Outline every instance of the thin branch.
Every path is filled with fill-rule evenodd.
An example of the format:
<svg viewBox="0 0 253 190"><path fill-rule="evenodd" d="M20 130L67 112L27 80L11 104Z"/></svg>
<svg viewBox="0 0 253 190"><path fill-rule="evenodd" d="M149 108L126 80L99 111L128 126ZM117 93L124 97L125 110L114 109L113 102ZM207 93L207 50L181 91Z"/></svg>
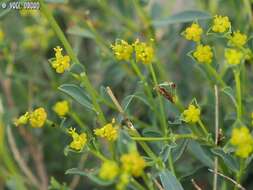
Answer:
<svg viewBox="0 0 253 190"><path fill-rule="evenodd" d="M199 186L195 181L194 179L191 179L191 181L196 190L202 190L201 186L200 188Z"/></svg>
<svg viewBox="0 0 253 190"><path fill-rule="evenodd" d="M122 107L113 93L110 87L106 87L106 90L111 99L119 112L120 113L121 113L124 118L127 125L130 129L135 130L135 129L132 123L127 116L124 111Z"/></svg>
<svg viewBox="0 0 253 190"><path fill-rule="evenodd" d="M246 190L242 185L238 183L233 179L219 172L215 172L214 170L210 169L207 170L213 173L218 173L216 174L230 181L231 182L237 187L242 190Z"/></svg>
<svg viewBox="0 0 253 190"><path fill-rule="evenodd" d="M7 134L8 140L10 147L15 159L18 164L20 168L30 181L33 185L39 189L40 189L40 184L36 177L34 176L32 172L29 168L19 152L17 147L12 133L10 127L7 127Z"/></svg>
<svg viewBox="0 0 253 190"><path fill-rule="evenodd" d="M218 89L217 85L214 86L215 96L215 143L216 147L218 145L219 131L219 102ZM214 161L214 171L213 186L213 190L217 190L217 180L218 174L217 176L218 168L218 158L219 157L215 156Z"/></svg>
<svg viewBox="0 0 253 190"><path fill-rule="evenodd" d="M159 190L164 190L164 189L159 182L155 179L154 180L155 184Z"/></svg>

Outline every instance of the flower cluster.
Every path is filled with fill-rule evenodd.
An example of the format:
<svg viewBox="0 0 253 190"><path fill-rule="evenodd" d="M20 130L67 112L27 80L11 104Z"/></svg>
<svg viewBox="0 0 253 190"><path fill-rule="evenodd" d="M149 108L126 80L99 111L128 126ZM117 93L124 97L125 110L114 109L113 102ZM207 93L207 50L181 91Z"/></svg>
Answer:
<svg viewBox="0 0 253 190"><path fill-rule="evenodd" d="M117 40L115 43L115 45L111 45L111 47L117 60L122 60L127 61L131 58L133 51L133 49L132 45L128 44L129 43L123 40Z"/></svg>
<svg viewBox="0 0 253 190"><path fill-rule="evenodd" d="M236 151L235 154L240 157L243 158L247 158L253 150L253 139L248 128L244 126L243 126L239 128L234 128L232 132L232 135L230 140L231 144L235 146L236 147Z"/></svg>
<svg viewBox="0 0 253 190"><path fill-rule="evenodd" d="M200 119L200 113L201 113L200 109L192 104L191 103L185 111L184 109L183 115L184 121L187 123L195 123L199 121Z"/></svg>
<svg viewBox="0 0 253 190"><path fill-rule="evenodd" d="M227 31L231 26L231 24L228 17L226 16L215 15L214 18L213 22L212 31L220 33L223 33Z"/></svg>
<svg viewBox="0 0 253 190"><path fill-rule="evenodd" d="M134 176L137 177L141 175L143 171L146 166L146 162L145 161L138 153L139 152L130 152L130 153L122 155L120 159L121 163L122 163L122 167L125 172L129 173Z"/></svg>
<svg viewBox="0 0 253 190"><path fill-rule="evenodd" d="M235 31L231 37L229 41L229 43L235 46L240 47L244 46L247 42L247 37L248 39L247 35L243 34L239 31Z"/></svg>
<svg viewBox="0 0 253 190"><path fill-rule="evenodd" d="M94 131L95 135L96 135L103 138L107 139L109 141L115 141L117 139L118 135L118 130L117 126L113 126L115 125L115 119L112 119L112 122L107 124L101 128L99 129L95 129Z"/></svg>
<svg viewBox="0 0 253 190"><path fill-rule="evenodd" d="M19 117L19 118L15 120L14 124L17 126L19 126L27 124L29 122L31 126L35 128L39 128L43 127L45 123L47 118L47 114L44 108L40 107L29 113L30 112L27 112Z"/></svg>
<svg viewBox="0 0 253 190"><path fill-rule="evenodd" d="M73 150L81 151L87 142L87 134L85 133L78 134L75 130L77 129L73 128L75 129L71 128L68 131L68 132L72 137L73 140L72 141L69 146L71 147L69 148L75 149Z"/></svg>
<svg viewBox="0 0 253 190"><path fill-rule="evenodd" d="M67 101L60 101L56 103L53 107L53 111L58 114L58 115L62 117L66 115L69 111L69 105Z"/></svg>
<svg viewBox="0 0 253 190"><path fill-rule="evenodd" d="M252 53L250 49L244 47L246 44L248 39L247 35L242 33L238 30L235 31L231 33L231 23L228 17L226 16L217 15L213 17L213 22L211 28L212 32L222 33L226 32L226 35L222 36L223 37L227 39L228 39L228 43L227 43L230 48L225 49L224 56L226 60L226 62L230 65L236 65L240 64L243 60L247 60L252 58ZM192 23L191 27L187 27L183 33L183 35L187 40L191 40L198 43L192 55L195 60L200 63L211 63L213 58L213 54L212 47L208 45L204 45L200 43L201 37L203 30L200 25L196 23Z"/></svg>
<svg viewBox="0 0 253 190"><path fill-rule="evenodd" d="M134 43L130 45L129 43L123 40L117 41L116 41L114 45L111 45L111 47L117 60L122 60L127 61L131 60L133 52L134 50L135 54L135 58L137 62L140 62L144 64L148 64L152 63L154 56L154 50L151 44L146 43L144 42L140 42L138 38Z"/></svg>
<svg viewBox="0 0 253 190"><path fill-rule="evenodd" d="M146 166L146 163L144 159L140 156L138 152L134 151L132 151L132 152L124 154L120 157L120 161L121 165L119 166L116 162L112 161L105 161L102 165L99 172L99 176L101 179L108 180L112 180L116 178L117 177L119 177L119 181L116 187L117 190L123 190L128 183L131 176L138 177L142 174Z"/></svg>
<svg viewBox="0 0 253 190"><path fill-rule="evenodd" d="M154 54L154 50L152 46L146 43L142 42L141 42L137 39L133 45L135 50L135 54L136 60L137 62L141 62L145 64L148 64L152 62L153 60Z"/></svg>
<svg viewBox="0 0 253 190"><path fill-rule="evenodd" d="M191 41L199 42L201 38L202 32L203 34L203 29L201 28L199 24L195 23L191 23L193 24L189 27L187 27L183 33L184 37L188 40L193 40Z"/></svg>
<svg viewBox="0 0 253 190"><path fill-rule="evenodd" d="M61 49L58 45L55 49L54 47L55 55L55 60L52 61L52 66L56 71L58 73L64 73L70 66L70 57L67 55L62 55L62 47Z"/></svg>
<svg viewBox="0 0 253 190"><path fill-rule="evenodd" d="M242 60L243 54L241 51L234 49L229 49L231 48L225 50L225 57L227 61L228 64L235 65L240 64L241 60Z"/></svg>
<svg viewBox="0 0 253 190"><path fill-rule="evenodd" d="M105 161L102 165L99 172L99 177L104 180L111 180L115 179L115 178L119 173L119 167L117 163L113 161Z"/></svg>
<svg viewBox="0 0 253 190"><path fill-rule="evenodd" d="M196 60L200 63L211 63L212 61L213 54L210 46L208 45L198 45L196 49L193 54L194 58L196 58Z"/></svg>

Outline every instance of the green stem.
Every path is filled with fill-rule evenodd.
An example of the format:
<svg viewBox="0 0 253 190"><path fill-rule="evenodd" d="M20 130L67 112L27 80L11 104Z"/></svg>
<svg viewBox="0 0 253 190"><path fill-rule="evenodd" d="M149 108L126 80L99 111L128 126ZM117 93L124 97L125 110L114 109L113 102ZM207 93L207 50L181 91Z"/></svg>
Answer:
<svg viewBox="0 0 253 190"><path fill-rule="evenodd" d="M210 135L209 134L206 128L201 119L198 121L198 123L199 125L206 136Z"/></svg>
<svg viewBox="0 0 253 190"><path fill-rule="evenodd" d="M84 72L80 74L81 80L89 93L91 96L93 105L97 113L99 121L100 124L103 125L106 123L106 119L105 118L102 110L97 100L98 98L96 90L93 88L90 82L88 77L85 72Z"/></svg>
<svg viewBox="0 0 253 190"><path fill-rule="evenodd" d="M99 152L90 148L89 151L96 157L103 161L107 161L108 159L105 157Z"/></svg>
<svg viewBox="0 0 253 190"><path fill-rule="evenodd" d="M134 185L136 189L139 190L146 190L140 183L133 178L131 178L131 182L133 185L133 187Z"/></svg>
<svg viewBox="0 0 253 190"><path fill-rule="evenodd" d="M148 156L154 160L157 160L157 158L155 154L153 152L145 142L138 142L141 146ZM131 130L130 128L129 133L129 134L135 137L136 138L143 138L138 132L138 131L134 129L135 130Z"/></svg>
<svg viewBox="0 0 253 190"><path fill-rule="evenodd" d="M41 8L41 10L44 14L48 21L66 50L67 54L69 55L73 62L77 64L81 64L74 52L66 37L61 29L50 11L44 2L44 0L39 0ZM91 96L93 104L98 114L98 118L101 125L105 124L106 121L102 111L99 104L97 102L97 96L96 91L92 86L85 72L83 72L80 76L82 81L88 92Z"/></svg>
<svg viewBox="0 0 253 190"><path fill-rule="evenodd" d="M213 76L214 76L214 77L220 84L222 88L226 87L227 86L226 83L225 83L217 72L210 64L206 64L206 68L209 74Z"/></svg>
<svg viewBox="0 0 253 190"><path fill-rule="evenodd" d="M154 190L153 183L152 182L152 178L151 180L145 172L143 172L142 175L141 174L143 180L145 184L148 188L150 190Z"/></svg>
<svg viewBox="0 0 253 190"><path fill-rule="evenodd" d="M80 118L75 112L70 112L68 113L71 118L79 125L79 127L86 131L87 133L91 135L92 134L91 130L87 127L86 126Z"/></svg>
<svg viewBox="0 0 253 190"><path fill-rule="evenodd" d="M196 135L192 134L174 134L173 136L169 137L130 137L134 140L139 141L162 141L173 140L177 140L186 138L193 139L198 139L198 137Z"/></svg>
<svg viewBox="0 0 253 190"><path fill-rule="evenodd" d="M160 113L157 112L157 109L155 109L155 105L156 107L152 93L144 76L141 72L138 66L137 66L135 61L133 60L130 61L132 67L133 67L134 70L137 75L141 80L144 86L144 90L145 90L148 97L149 101L152 106L152 110L154 111L157 118L160 118Z"/></svg>
<svg viewBox="0 0 253 190"><path fill-rule="evenodd" d="M166 136L168 132L166 120L164 108L162 100L161 95L157 92L159 103L161 115L161 124L163 128L164 132L164 133ZM153 65L151 64L149 64L149 69L151 73L153 80L153 81L156 87L158 84L158 83L156 75L154 71Z"/></svg>
<svg viewBox="0 0 253 190"><path fill-rule="evenodd" d="M241 121L242 113L242 104L241 89L240 75L240 71L239 70L235 70L233 71L234 73L235 83L236 87L237 103L237 120Z"/></svg>
<svg viewBox="0 0 253 190"><path fill-rule="evenodd" d="M244 160L242 159L240 159L240 169L239 170L236 174L236 181L239 185L241 183L241 179L243 174L244 168ZM238 186L236 186L235 185L234 190L238 190Z"/></svg>
<svg viewBox="0 0 253 190"><path fill-rule="evenodd" d="M168 160L170 169L171 169L172 174L176 177L176 174L175 169L173 163L174 165L173 158L170 150Z"/></svg>

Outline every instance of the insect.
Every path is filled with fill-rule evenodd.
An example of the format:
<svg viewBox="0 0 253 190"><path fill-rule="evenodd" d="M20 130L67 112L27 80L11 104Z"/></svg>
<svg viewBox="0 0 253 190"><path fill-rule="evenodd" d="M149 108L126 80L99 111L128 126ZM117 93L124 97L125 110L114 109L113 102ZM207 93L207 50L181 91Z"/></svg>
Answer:
<svg viewBox="0 0 253 190"><path fill-rule="evenodd" d="M218 136L218 140L217 144L220 145L221 145L222 141L226 138L225 137L221 128L219 130Z"/></svg>
<svg viewBox="0 0 253 190"><path fill-rule="evenodd" d="M172 82L165 82L163 83L159 84L153 88L162 95L168 100L173 103L175 103L176 99L176 84Z"/></svg>

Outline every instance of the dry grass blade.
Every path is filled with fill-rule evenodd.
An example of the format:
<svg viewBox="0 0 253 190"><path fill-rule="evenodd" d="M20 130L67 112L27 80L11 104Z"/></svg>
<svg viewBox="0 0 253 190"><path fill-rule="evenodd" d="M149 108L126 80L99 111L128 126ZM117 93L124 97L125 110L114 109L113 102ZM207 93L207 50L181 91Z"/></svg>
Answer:
<svg viewBox="0 0 253 190"><path fill-rule="evenodd" d="M196 190L202 190L202 187L201 189L197 183L196 183L194 179L191 179L191 181Z"/></svg>
<svg viewBox="0 0 253 190"><path fill-rule="evenodd" d="M219 172L216 172L218 174L216 175L218 175L230 181L231 182L237 187L242 190L246 190L242 185L238 183L233 179ZM207 170L213 173L215 173L215 172L214 170L210 169Z"/></svg>
<svg viewBox="0 0 253 190"><path fill-rule="evenodd" d="M39 189L40 189L40 184L36 177L34 176L32 172L27 165L19 152L17 147L12 133L10 127L7 127L7 134L8 140L10 147L15 159L18 164L20 168L27 177L31 183L32 184Z"/></svg>

